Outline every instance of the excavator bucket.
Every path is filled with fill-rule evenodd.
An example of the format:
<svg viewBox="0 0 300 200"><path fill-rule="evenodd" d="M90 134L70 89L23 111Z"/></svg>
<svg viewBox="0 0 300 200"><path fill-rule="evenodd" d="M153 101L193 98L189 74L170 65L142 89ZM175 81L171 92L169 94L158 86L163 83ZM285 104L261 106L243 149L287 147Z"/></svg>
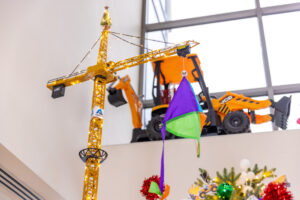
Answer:
<svg viewBox="0 0 300 200"><path fill-rule="evenodd" d="M290 114L291 98L292 97L288 97L284 96L277 102L276 102L274 106L275 110L274 119L275 125L279 127L284 130L287 128L287 121Z"/></svg>
<svg viewBox="0 0 300 200"><path fill-rule="evenodd" d="M121 89L111 88L109 88L108 93L109 91L108 100L110 104L116 106L114 107L118 107L127 103L128 102L124 99L123 94Z"/></svg>

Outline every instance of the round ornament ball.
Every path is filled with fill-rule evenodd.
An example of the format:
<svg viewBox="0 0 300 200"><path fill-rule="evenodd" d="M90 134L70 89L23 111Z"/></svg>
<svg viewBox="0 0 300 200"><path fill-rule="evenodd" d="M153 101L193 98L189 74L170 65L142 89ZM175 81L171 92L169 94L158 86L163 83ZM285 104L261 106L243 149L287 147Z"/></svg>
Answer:
<svg viewBox="0 0 300 200"><path fill-rule="evenodd" d="M231 196L233 191L233 187L229 184L225 183L223 183L219 185L217 189L217 194L220 199L225 200L229 200Z"/></svg>
<svg viewBox="0 0 300 200"><path fill-rule="evenodd" d="M247 159L242 159L240 162L240 168L241 166L242 170L247 171L248 169L249 167L250 169L250 161Z"/></svg>
<svg viewBox="0 0 300 200"><path fill-rule="evenodd" d="M244 171L241 173L241 177L245 178L246 180L248 177L248 173Z"/></svg>
<svg viewBox="0 0 300 200"><path fill-rule="evenodd" d="M249 173L248 171L247 177L248 179L253 180L255 178L255 174L251 171Z"/></svg>

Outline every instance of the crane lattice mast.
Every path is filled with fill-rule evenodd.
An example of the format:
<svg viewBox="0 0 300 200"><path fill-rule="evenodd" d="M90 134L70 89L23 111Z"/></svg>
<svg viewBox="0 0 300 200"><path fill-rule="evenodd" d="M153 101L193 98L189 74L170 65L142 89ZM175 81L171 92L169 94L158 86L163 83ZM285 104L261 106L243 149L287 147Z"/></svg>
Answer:
<svg viewBox="0 0 300 200"><path fill-rule="evenodd" d="M47 84L47 87L52 90L52 98L64 97L65 87L70 86L89 80L94 80L92 103L92 116L90 120L88 143L88 147L80 151L79 154L82 160L86 162L83 193L83 200L96 200L97 198L99 169L100 163L106 159L107 153L101 149L101 143L103 124L103 116L106 88L106 84L117 80L116 72L127 68L162 59L175 54L185 57L185 55L189 53L190 48L200 44L194 41L188 41L169 47L156 50L117 62L107 62L107 49L109 30L111 23L108 11L108 7L106 7L101 23L103 26L103 30L101 36L99 52L97 62L97 64L79 72L74 72L69 75L64 76L50 80Z"/></svg>

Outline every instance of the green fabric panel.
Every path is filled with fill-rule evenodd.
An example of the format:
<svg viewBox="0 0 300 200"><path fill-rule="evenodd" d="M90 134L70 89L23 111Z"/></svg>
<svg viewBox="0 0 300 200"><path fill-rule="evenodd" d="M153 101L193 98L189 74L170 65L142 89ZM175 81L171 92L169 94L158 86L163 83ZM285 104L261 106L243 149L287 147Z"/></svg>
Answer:
<svg viewBox="0 0 300 200"><path fill-rule="evenodd" d="M177 136L186 138L199 139L201 134L200 119L199 112L192 112L185 114L172 119L166 122L166 130L171 133Z"/></svg>
<svg viewBox="0 0 300 200"><path fill-rule="evenodd" d="M154 181L152 181L149 188L148 192L150 193L154 193L160 195L162 195L161 190L160 192L159 185Z"/></svg>

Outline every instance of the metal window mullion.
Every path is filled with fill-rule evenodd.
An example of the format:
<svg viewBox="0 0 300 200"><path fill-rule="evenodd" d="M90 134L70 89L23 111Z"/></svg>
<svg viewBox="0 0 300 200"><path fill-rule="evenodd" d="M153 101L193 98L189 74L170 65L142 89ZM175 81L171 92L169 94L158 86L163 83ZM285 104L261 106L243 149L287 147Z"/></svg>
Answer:
<svg viewBox="0 0 300 200"><path fill-rule="evenodd" d="M229 21L249 18L258 16L256 15L257 7L256 9L252 9L248 10L238 11L227 13L213 15L207 16L190 18L186 19L175 20L171 21L161 22L150 24L146 24L146 32L158 31L177 28L192 26L198 25L215 23ZM268 7L260 8L261 14L264 15L269 15L285 13L292 12L300 11L300 3L291 3L293 4L288 4L272 6ZM166 9L169 13L168 9Z"/></svg>
<svg viewBox="0 0 300 200"><path fill-rule="evenodd" d="M142 0L142 9L141 28L141 37L140 42L141 46L140 50L140 54L144 54L145 53L145 49L144 47L149 45L145 39L146 37L146 31L147 13L147 8L149 8L149 1L147 0ZM138 92L138 96L142 97L146 92L147 89L145 84L147 80L145 66L146 68L146 64L143 64L139 66L139 79ZM144 108L141 113L142 117L143 125L147 124L145 122L145 118L146 114Z"/></svg>
<svg viewBox="0 0 300 200"><path fill-rule="evenodd" d="M300 3L293 3L291 4L278 5L274 6L266 7L261 8L262 12L262 14L263 16L268 15L280 14L292 12L300 11Z"/></svg>
<svg viewBox="0 0 300 200"><path fill-rule="evenodd" d="M141 28L140 37L141 35L140 41L140 45L141 45L139 53L142 54L144 54L145 48L144 50L145 42L145 38L146 32L145 28L146 22L146 14L147 0L142 0L142 5L141 22ZM139 73L138 90L138 95L142 95L144 92L144 64L143 64L139 66Z"/></svg>
<svg viewBox="0 0 300 200"><path fill-rule="evenodd" d="M220 14L201 17L192 18L176 20L172 21L162 22L151 24L146 24L146 32L158 31L163 30L178 28L193 26L198 25L209 24L213 23L229 21L248 18L254 17L256 16L255 9L251 9L251 10L240 11L229 13Z"/></svg>
<svg viewBox="0 0 300 200"><path fill-rule="evenodd" d="M256 9L258 25L259 30L260 40L261 45L263 62L265 75L267 88L268 94L269 99L275 100L274 99L274 91L272 85L271 75L270 71L268 55L267 50L266 41L265 36L263 23L262 16L262 11L260 5L260 0L255 0L256 5ZM272 125L273 129L274 130L278 130L273 121ZM273 115L274 113L274 109L270 107L270 111Z"/></svg>
<svg viewBox="0 0 300 200"><path fill-rule="evenodd" d="M265 75L267 88L268 88L268 96L270 99L274 99L274 93L272 87L271 73L270 72L269 62L267 50L265 36L263 23L262 18L262 13L259 0L255 0L256 2L256 10L258 23L259 33L261 45L263 62L264 66Z"/></svg>

